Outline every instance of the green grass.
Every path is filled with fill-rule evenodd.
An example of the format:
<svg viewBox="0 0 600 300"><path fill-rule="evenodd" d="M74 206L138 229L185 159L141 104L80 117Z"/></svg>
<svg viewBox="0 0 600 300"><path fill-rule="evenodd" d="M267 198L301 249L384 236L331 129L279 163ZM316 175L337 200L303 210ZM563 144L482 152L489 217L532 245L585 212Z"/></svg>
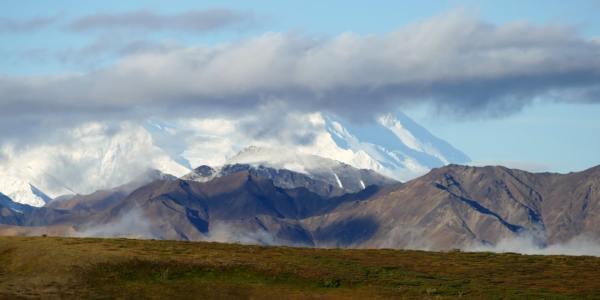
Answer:
<svg viewBox="0 0 600 300"><path fill-rule="evenodd" d="M406 251L394 250L353 250L247 246L231 244L115 239L98 239L35 237L0 237L0 298L15 299L23 298L174 299L373 299L381 298L418 299L486 298L493 299L600 299L600 259L592 257L530 256L511 254Z"/></svg>

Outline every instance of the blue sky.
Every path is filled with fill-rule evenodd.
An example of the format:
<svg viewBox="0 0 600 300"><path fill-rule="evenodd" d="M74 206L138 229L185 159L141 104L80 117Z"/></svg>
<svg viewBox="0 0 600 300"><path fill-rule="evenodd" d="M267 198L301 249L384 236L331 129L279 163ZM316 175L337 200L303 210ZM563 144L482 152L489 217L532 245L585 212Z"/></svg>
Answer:
<svg viewBox="0 0 600 300"><path fill-rule="evenodd" d="M469 120L453 120L424 109L408 110L408 114L435 134L448 140L456 147L466 152L476 164L494 164L509 165L513 167L535 171L544 171L567 172L583 170L596 165L600 164L600 107L595 104L541 104L537 103L516 114L500 118Z"/></svg>
<svg viewBox="0 0 600 300"><path fill-rule="evenodd" d="M110 33L71 32L64 29L71 21L86 15L146 10L164 14L175 14L190 10L200 10L218 7L255 13L255 24L247 28L204 32L180 32L172 31L136 33L135 38L172 42L185 45L212 45L231 42L269 32L295 33L325 38L333 37L345 32L352 32L363 36L382 35L418 21L459 10L475 15L483 21L500 26L512 22L525 22L536 25L552 26L556 25L573 28L581 38L592 39L600 37L600 4L596 1L380 1L375 3L362 1L219 1L2 1L0 18L8 20L27 20L44 15L56 19L51 25L32 32L0 32L0 74L8 76L86 72L112 64L120 58L117 54L109 52L92 55L88 58L72 61L59 58L59 53L66 55L102 39L111 39ZM435 134L445 139L466 153L476 162L506 164L532 169L564 172L580 170L600 163L600 104L576 104L540 99L522 109L496 117L461 117L441 115L424 106L410 107L404 111ZM130 33L123 33L121 37L128 40Z"/></svg>

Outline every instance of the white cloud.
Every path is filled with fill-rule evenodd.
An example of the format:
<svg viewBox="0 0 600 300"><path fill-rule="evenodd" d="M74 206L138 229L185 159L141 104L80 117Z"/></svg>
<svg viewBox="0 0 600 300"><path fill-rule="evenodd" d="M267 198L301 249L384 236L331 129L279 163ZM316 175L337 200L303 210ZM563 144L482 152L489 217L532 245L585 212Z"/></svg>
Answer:
<svg viewBox="0 0 600 300"><path fill-rule="evenodd" d="M24 115L32 119L25 126L49 123L40 121L48 118L86 121L111 118L117 119L156 116L195 116L218 115L241 116L264 112L265 107L275 111L329 111L341 115L371 120L374 115L402 106L432 103L440 110L463 114L484 114L501 115L517 111L537 97L552 94L552 99L597 102L600 77L600 45L579 35L569 27L549 25L540 26L521 22L498 26L483 22L463 12L455 12L416 23L384 35L360 35L349 33L330 38L316 38L293 34L269 33L235 42L211 46L199 45L131 55L103 69L81 74L20 77L0 76L0 91L3 96L0 106L1 128L12 128L23 123ZM7 129L2 134L10 135Z"/></svg>

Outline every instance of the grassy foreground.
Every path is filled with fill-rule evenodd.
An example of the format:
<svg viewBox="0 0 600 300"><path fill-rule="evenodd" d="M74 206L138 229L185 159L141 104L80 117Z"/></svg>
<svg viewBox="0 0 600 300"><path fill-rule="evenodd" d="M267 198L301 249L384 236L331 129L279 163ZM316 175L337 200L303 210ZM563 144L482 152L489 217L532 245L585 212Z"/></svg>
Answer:
<svg viewBox="0 0 600 300"><path fill-rule="evenodd" d="M14 299L25 298L52 298L219 299L313 299L442 298L542 298L547 299L578 298L600 298L600 257L527 256L515 254L468 253L453 252L445 253L415 251L311 249L250 246L212 243L111 239L35 237L0 237L0 298Z"/></svg>

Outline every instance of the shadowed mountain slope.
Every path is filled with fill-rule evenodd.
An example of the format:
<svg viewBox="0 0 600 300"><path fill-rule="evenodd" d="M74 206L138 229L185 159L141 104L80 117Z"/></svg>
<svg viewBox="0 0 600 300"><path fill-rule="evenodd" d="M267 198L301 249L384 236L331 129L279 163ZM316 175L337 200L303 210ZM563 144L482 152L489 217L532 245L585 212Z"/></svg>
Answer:
<svg viewBox="0 0 600 300"><path fill-rule="evenodd" d="M88 223L78 227L83 231L90 229L94 232L103 227L111 228L106 231L107 235L142 236L155 238L192 240L205 239L229 240L244 239L246 235L263 235L269 239L266 243L315 245L310 233L301 226L299 220L315 215L326 213L333 210L342 203L368 198L380 189L375 186L371 186L359 193L332 198L324 198L303 187L290 189L286 189L275 186L272 179L249 170L242 170L204 182L177 180L160 180L139 188L110 209L94 215ZM138 229L129 231L129 227L119 228L122 224L132 225Z"/></svg>
<svg viewBox="0 0 600 300"><path fill-rule="evenodd" d="M503 239L524 235L533 238L540 246L563 242L583 234L597 238L600 232L600 212L597 207L600 200L600 168L596 167L582 172L563 175L546 173L535 174L503 167L471 167L453 165L433 170L426 175L406 183L388 192L380 194L354 205L342 205L330 214L310 218L304 221L309 230L330 226L341 220L363 219L369 218L379 225L370 239L351 244L360 247L381 247L443 249L459 248L473 243L494 244Z"/></svg>
<svg viewBox="0 0 600 300"><path fill-rule="evenodd" d="M600 167L570 174L532 173L501 167L472 167L453 165L435 169L426 175L406 183L381 186L372 185L358 192L335 197L325 197L304 186L290 187L280 183L295 178L293 182L307 182L303 175L292 171L273 171L241 165L213 176L214 169L198 168L196 173L210 178L200 180L162 179L140 187L128 194L91 194L87 203L82 197L76 205L63 206L59 209L51 207L33 208L20 214L4 205L2 223L7 225L38 226L70 226L78 235L142 237L164 239L203 240L267 244L281 244L326 247L447 249L464 248L474 245L493 245L503 240L518 237L529 237L540 247L566 242L576 237L584 236L596 240L600 238Z"/></svg>

